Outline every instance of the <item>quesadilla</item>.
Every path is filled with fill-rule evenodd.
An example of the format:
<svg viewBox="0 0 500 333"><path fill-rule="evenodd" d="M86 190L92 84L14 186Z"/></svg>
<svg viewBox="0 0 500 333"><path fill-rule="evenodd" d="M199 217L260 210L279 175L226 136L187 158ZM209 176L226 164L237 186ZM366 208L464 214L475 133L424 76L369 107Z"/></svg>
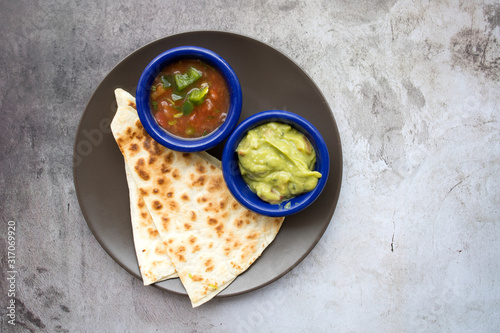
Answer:
<svg viewBox="0 0 500 333"><path fill-rule="evenodd" d="M168 279L178 277L174 267L167 253L167 248L159 234L132 176L131 171L125 163L126 178L129 190L129 194L130 208L134 245L140 271L144 285L147 285ZM117 98L118 107L128 106L130 101L123 98Z"/></svg>
<svg viewBox="0 0 500 333"><path fill-rule="evenodd" d="M115 92L118 101L126 101L125 106L119 106L111 126L114 135L141 196L161 237L166 245L168 254L189 296L193 307L203 304L218 294L251 265L274 239L285 219L264 216L250 211L239 204L232 196L226 186L220 169L207 153L183 153L171 150L159 144L146 133L138 117L133 96L119 88Z"/></svg>
<svg viewBox="0 0 500 333"><path fill-rule="evenodd" d="M168 279L178 277L174 267L167 253L167 248L159 234L157 229L146 207L128 167L126 166L126 170L127 182L129 187L130 205L134 244L139 267L144 285L147 285Z"/></svg>

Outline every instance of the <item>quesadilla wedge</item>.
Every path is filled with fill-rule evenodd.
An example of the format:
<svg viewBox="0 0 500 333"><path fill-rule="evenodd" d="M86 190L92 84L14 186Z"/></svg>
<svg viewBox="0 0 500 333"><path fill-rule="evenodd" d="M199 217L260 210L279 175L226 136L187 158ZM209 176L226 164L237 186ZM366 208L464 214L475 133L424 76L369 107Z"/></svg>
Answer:
<svg viewBox="0 0 500 333"><path fill-rule="evenodd" d="M203 304L218 294L251 265L274 239L285 218L273 218L254 213L241 206L232 196L226 186L221 171L211 157L204 153L183 153L174 151L162 146L152 139L144 129L138 117L133 96L118 88L115 92L118 100L127 101L128 106L119 106L111 126L114 135L146 206L148 209L161 237L167 246L167 252L190 298L193 307Z"/></svg>
<svg viewBox="0 0 500 333"><path fill-rule="evenodd" d="M130 171L125 162L125 168L126 176L129 192L130 210L134 244L136 254L140 271L144 285L148 285L168 279L178 277L174 267L167 253L167 248L159 234L157 229L141 196ZM135 106L135 99L131 98L124 94L117 94L116 97L118 107L130 106L131 105Z"/></svg>
<svg viewBox="0 0 500 333"><path fill-rule="evenodd" d="M127 165L125 165L127 180L129 191L130 205L134 244L139 267L144 285L147 285L168 279L178 277L174 267L167 253L167 248L159 234L157 229L148 211Z"/></svg>

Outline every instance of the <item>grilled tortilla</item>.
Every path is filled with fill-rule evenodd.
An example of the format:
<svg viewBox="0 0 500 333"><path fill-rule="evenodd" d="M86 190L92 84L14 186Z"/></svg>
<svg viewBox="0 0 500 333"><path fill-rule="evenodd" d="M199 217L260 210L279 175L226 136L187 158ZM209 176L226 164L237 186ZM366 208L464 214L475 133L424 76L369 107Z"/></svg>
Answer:
<svg viewBox="0 0 500 333"><path fill-rule="evenodd" d="M144 285L147 285L168 279L178 277L174 267L167 253L167 248L159 234L157 229L146 207L128 167L126 166L127 183L129 187L130 205L134 244L139 267Z"/></svg>
<svg viewBox="0 0 500 333"><path fill-rule="evenodd" d="M147 285L168 279L178 277L174 267L167 253L167 248L159 234L157 229L141 196L130 171L127 165L125 164L126 177L129 190L130 210L134 244L136 254L140 271L144 285ZM122 98L117 100L118 106L127 106L129 101Z"/></svg>
<svg viewBox="0 0 500 333"><path fill-rule="evenodd" d="M232 196L226 186L221 171L206 154L183 153L170 150L162 146L152 139L143 128L136 111L134 98L122 89L117 89L115 93L118 101L127 101L129 106L119 106L111 127L114 135L146 206L148 209L162 239L166 242L167 252L190 298L193 307L199 306L214 297L250 266L274 239L280 228L284 219L263 216L252 212L241 206Z"/></svg>

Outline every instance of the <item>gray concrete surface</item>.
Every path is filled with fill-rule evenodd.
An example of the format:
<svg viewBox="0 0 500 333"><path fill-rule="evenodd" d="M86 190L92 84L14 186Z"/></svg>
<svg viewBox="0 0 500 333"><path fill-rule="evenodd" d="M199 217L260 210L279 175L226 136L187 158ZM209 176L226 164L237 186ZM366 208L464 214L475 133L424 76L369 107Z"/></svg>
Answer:
<svg viewBox="0 0 500 333"><path fill-rule="evenodd" d="M408 0L346 1L189 1L3 1L0 10L0 143L0 201L1 215L0 320L2 332L411 332L496 332L500 326L500 123L500 4L496 1L412 1ZM243 34L271 45L297 62L319 86L333 110L343 140L344 164L343 186L337 209L327 231L313 252L285 277L263 289L237 297L216 299L198 309L192 309L187 298L144 286L116 264L97 243L79 210L72 179L72 150L77 126L88 99L106 74L126 55L147 43L172 34L195 30L221 30ZM9 280L8 221L15 221L15 277ZM8 323L11 281L15 288L15 326Z"/></svg>

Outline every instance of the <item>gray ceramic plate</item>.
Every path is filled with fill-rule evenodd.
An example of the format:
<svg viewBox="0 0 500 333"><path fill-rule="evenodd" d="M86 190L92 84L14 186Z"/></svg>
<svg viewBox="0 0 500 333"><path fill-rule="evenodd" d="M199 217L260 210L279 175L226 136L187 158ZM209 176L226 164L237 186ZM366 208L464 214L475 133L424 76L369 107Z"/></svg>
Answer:
<svg viewBox="0 0 500 333"><path fill-rule="evenodd" d="M330 175L325 189L315 203L302 212L286 218L282 228L274 241L254 264L218 296L235 295L254 290L275 281L296 266L310 252L320 239L329 224L335 209L340 191L342 174L342 157L340 137L331 111L324 97L311 79L292 61L276 50L258 41L239 35L223 32L204 31L178 34L154 42L139 49L120 62L103 80L90 99L80 122L75 141L74 152L74 179L77 196L84 216L95 237L110 256L126 270L139 279L140 274L134 250L130 217L128 193L123 159L111 133L109 125L116 111L114 89L120 87L134 94L137 82L143 69L156 55L170 48L183 45L195 45L210 49L222 56L234 69L240 80L243 93L243 107L240 121L252 114L269 109L283 109L302 115L316 126L326 141L331 159ZM158 288L180 294L187 294L178 278L155 284ZM223 145L208 152L221 159Z"/></svg>

